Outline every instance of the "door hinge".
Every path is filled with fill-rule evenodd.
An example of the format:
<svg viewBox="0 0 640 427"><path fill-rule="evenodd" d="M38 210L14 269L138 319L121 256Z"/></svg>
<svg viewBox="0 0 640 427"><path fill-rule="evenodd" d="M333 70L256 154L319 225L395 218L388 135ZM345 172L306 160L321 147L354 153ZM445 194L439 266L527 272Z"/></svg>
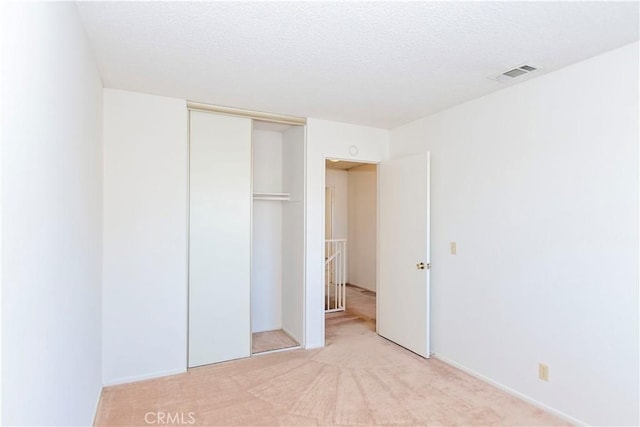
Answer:
<svg viewBox="0 0 640 427"><path fill-rule="evenodd" d="M431 268L431 263L426 263L426 266L425 266L427 270L430 270Z"/></svg>

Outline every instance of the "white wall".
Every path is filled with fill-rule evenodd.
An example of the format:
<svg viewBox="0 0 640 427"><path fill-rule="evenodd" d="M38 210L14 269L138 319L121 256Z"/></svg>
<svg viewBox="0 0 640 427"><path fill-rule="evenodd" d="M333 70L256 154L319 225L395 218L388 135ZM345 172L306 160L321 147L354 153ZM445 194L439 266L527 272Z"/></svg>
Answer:
<svg viewBox="0 0 640 427"><path fill-rule="evenodd" d="M9 59L9 49L8 44L9 36L13 29L9 24L10 9L11 5L7 2L0 2L0 94L4 94L0 100L0 118L6 117L4 112L10 108L7 102L6 93L6 89L7 81L5 77L7 70L6 64ZM3 260L2 251L3 244L2 221L3 216L2 201L2 148L8 135L6 135L6 127L3 122L0 122L0 425L2 425L3 415L2 406L3 398L2 391L3 387L2 372L3 368L2 355L2 295L3 283L2 260Z"/></svg>
<svg viewBox="0 0 640 427"><path fill-rule="evenodd" d="M2 85L2 186L2 305L2 425L88 425L92 423L101 388L101 199L102 195L101 132L102 85L74 5L70 3L8 3L3 6Z"/></svg>
<svg viewBox="0 0 640 427"><path fill-rule="evenodd" d="M104 89L104 203L103 296L104 307L103 326L104 363L103 376L105 385L184 371L186 367L187 335L187 111L185 101L118 90Z"/></svg>
<svg viewBox="0 0 640 427"><path fill-rule="evenodd" d="M345 170L326 169L326 174L325 179L326 187L334 187L333 224L333 239L346 239L348 236L348 196L347 171Z"/></svg>
<svg viewBox="0 0 640 427"><path fill-rule="evenodd" d="M376 163L386 159L388 154L389 130L360 126L309 118L307 122L306 185L306 261L305 265L306 287L305 330L306 348L320 347L324 345L324 317L323 304L324 262L323 258L324 246L324 235L325 159L328 157L341 159ZM354 154L350 154L350 146Z"/></svg>
<svg viewBox="0 0 640 427"><path fill-rule="evenodd" d="M376 291L377 222L377 165L363 165L348 170L348 282L374 292Z"/></svg>
<svg viewBox="0 0 640 427"><path fill-rule="evenodd" d="M282 325L282 225L282 201L253 200L252 260L251 283L251 325L252 332L257 332L281 329ZM253 129L253 193L267 193L282 192L282 134L277 132Z"/></svg>
<svg viewBox="0 0 640 427"><path fill-rule="evenodd" d="M596 425L635 425L639 424L638 275L638 112L638 47L635 43L392 130L391 135L391 157L428 150L432 152L432 301L433 349L437 355L581 421ZM550 366L550 382L537 380L538 361ZM459 243L456 257L448 253L451 240Z"/></svg>

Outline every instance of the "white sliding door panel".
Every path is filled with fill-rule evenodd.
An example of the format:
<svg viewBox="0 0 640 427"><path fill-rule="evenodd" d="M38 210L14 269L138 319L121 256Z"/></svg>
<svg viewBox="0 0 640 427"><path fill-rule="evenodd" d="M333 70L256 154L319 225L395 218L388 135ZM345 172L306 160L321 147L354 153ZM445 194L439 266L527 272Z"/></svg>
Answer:
<svg viewBox="0 0 640 427"><path fill-rule="evenodd" d="M189 241L189 367L251 356L250 307L251 225L251 141L252 119L190 111L190 212Z"/></svg>
<svg viewBox="0 0 640 427"><path fill-rule="evenodd" d="M429 239L429 153L381 162L379 169L379 244L377 310L377 330L380 335L424 357L429 357L429 270L430 266Z"/></svg>

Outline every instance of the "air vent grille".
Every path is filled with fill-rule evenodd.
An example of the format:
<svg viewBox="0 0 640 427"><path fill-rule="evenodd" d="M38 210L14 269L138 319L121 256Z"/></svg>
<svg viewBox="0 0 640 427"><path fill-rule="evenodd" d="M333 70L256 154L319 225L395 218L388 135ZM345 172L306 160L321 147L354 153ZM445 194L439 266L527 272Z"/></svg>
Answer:
<svg viewBox="0 0 640 427"><path fill-rule="evenodd" d="M541 68L536 66L525 64L522 65L518 66L511 69L502 73L490 77L491 79L503 82L510 81L513 79L532 72L536 71Z"/></svg>
<svg viewBox="0 0 640 427"><path fill-rule="evenodd" d="M514 78L527 73L527 71L517 68L515 69L513 69L504 73L503 74L503 75Z"/></svg>

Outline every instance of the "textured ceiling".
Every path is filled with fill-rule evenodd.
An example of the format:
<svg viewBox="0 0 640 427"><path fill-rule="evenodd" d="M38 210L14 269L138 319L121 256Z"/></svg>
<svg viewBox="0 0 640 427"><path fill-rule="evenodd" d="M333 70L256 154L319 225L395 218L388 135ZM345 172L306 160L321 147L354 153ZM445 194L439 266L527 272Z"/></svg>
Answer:
<svg viewBox="0 0 640 427"><path fill-rule="evenodd" d="M78 8L94 51L105 86L181 98L220 105L389 128L537 76L628 43L638 40L638 2L604 2L81 2ZM544 68L505 84L486 78L525 63Z"/></svg>

